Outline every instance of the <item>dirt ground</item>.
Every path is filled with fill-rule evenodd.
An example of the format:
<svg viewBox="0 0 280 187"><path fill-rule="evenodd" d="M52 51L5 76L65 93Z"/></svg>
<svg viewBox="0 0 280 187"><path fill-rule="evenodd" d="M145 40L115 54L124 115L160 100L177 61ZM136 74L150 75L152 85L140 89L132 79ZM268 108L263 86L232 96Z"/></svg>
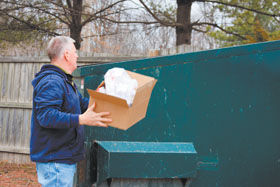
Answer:
<svg viewBox="0 0 280 187"><path fill-rule="evenodd" d="M37 182L36 167L34 163L28 164L17 164L0 161L0 187L21 187L25 186L32 187L40 187L40 184Z"/></svg>

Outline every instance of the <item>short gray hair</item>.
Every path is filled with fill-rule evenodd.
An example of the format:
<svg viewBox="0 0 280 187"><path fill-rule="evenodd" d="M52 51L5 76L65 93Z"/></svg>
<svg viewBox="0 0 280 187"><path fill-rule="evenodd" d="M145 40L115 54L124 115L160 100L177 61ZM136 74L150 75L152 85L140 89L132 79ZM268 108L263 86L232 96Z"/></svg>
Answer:
<svg viewBox="0 0 280 187"><path fill-rule="evenodd" d="M72 38L65 36L57 36L53 38L52 38L48 44L47 48L47 52L50 59L51 60L56 58L60 58L66 50L71 50L71 44L75 43L75 39L74 41Z"/></svg>

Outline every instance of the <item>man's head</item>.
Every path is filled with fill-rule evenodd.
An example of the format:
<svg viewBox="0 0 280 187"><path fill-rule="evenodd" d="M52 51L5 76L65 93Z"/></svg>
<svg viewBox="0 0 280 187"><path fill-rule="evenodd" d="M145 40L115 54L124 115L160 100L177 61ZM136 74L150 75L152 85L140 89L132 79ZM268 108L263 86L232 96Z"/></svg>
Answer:
<svg viewBox="0 0 280 187"><path fill-rule="evenodd" d="M75 42L72 38L64 36L57 36L53 38L52 38L49 43L47 48L47 52L50 59L52 63L59 66L68 72L71 73L77 68L77 60L78 56L76 52L76 49L74 43Z"/></svg>

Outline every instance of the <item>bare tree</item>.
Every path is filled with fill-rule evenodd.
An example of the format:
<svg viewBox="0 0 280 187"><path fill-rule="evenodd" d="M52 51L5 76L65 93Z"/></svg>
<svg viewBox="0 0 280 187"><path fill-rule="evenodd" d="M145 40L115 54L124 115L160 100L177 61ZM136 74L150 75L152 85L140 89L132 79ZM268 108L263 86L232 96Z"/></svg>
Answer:
<svg viewBox="0 0 280 187"><path fill-rule="evenodd" d="M91 22L98 22L101 24L110 23L106 20L111 18L118 14L126 10L119 5L128 0L116 0L106 1L107 3L103 3L103 6L97 7L88 6L90 5L82 0L65 0L67 1L59 0L20 0L22 1L14 0L1 0L0 2L2 6L0 17L6 17L30 30L34 30L44 34L52 36L64 34L66 32L70 31L70 35L76 42L75 44L77 49L79 49L81 45L82 40L81 36L82 28L87 24ZM108 34L113 34L109 32Z"/></svg>
<svg viewBox="0 0 280 187"><path fill-rule="evenodd" d="M176 7L162 7L161 2L149 0L110 0L104 1L92 0L91 2L84 0L0 0L0 17L4 18L9 21L7 30L18 30L35 31L43 36L52 36L64 34L68 32L71 37L76 40L76 48L80 49L83 38L95 37L95 40L99 42L105 41L105 36L109 36L122 32L131 32L131 27L135 30L139 29L139 33L142 28L145 33L156 33L159 27L173 28L176 32L176 45L185 44L191 44L192 36L192 31L206 33L209 27L220 29L222 31L240 37L245 37L225 28L215 20L208 19L200 19L192 20L191 15L193 3L210 4L218 4L254 12L258 14L279 18L279 13L263 12L262 10L250 8L250 7L237 1L229 0L176 0ZM90 35L82 34L83 28L90 23L94 23L95 27L94 31L99 31ZM129 24L140 25L136 26L128 27Z"/></svg>
<svg viewBox="0 0 280 187"><path fill-rule="evenodd" d="M187 44L191 44L192 31L195 31L204 33L208 32L208 27L216 28L228 34L236 36L245 39L245 37L237 33L227 29L217 22L217 20L205 19L191 20L191 16L192 8L193 3L220 5L233 8L240 9L253 12L257 14L268 16L278 19L280 15L278 11L274 12L266 12L261 9L256 9L251 7L245 3L242 3L242 1L224 0L176 0L177 5L175 14L170 14L171 11L167 8L160 9L160 3L155 3L150 0L137 0L142 6L150 15L153 19L148 22L145 20L132 21L131 23L154 24L159 24L164 27L172 27L176 29L176 45Z"/></svg>

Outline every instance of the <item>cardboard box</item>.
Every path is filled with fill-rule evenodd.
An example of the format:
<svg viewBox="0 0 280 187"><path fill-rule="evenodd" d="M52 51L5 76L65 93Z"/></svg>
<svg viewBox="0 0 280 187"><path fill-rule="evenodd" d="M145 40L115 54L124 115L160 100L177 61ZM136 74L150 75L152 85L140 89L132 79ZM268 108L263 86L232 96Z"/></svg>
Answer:
<svg viewBox="0 0 280 187"><path fill-rule="evenodd" d="M145 117L149 102L151 94L155 84L156 84L157 80L152 77L147 76L132 72L128 71L127 72L132 78L137 80L138 85L132 106L129 107L126 100L95 91L88 88L88 92L90 96L90 100L89 105L92 105L94 101L96 105L95 108L95 112L110 112L110 118L114 121L108 124L109 126L121 129L126 130ZM104 85L103 81L100 86Z"/></svg>

